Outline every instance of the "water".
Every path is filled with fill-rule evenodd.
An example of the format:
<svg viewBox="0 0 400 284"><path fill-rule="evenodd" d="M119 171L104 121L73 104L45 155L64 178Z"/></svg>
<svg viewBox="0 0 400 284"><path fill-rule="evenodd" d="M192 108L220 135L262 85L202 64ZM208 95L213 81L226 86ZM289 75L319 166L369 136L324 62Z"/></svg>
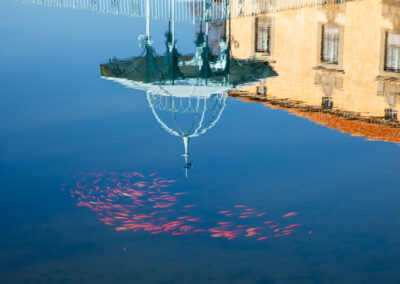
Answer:
<svg viewBox="0 0 400 284"><path fill-rule="evenodd" d="M0 240L0 278L2 283L57 283L61 282L130 283L293 283L346 282L354 283L399 283L400 228L396 169L400 155L395 115L383 119L389 108L394 115L398 110L397 73L380 71L381 26L396 34L395 18L398 13L395 7L372 0L337 6L313 7L270 14L273 23L270 55L265 52L251 55L254 46L249 32L240 33L237 28L245 25L254 26L250 18L232 19L232 60L252 60L257 64L268 61L266 80L246 86L228 84L222 76L209 78L208 84L218 88L207 102L223 102L213 110L221 117L205 133L190 139L185 163L183 139L168 133L157 120L150 106L146 92L101 77L101 65L129 60L142 54L144 46L138 44L138 37L146 32L146 19L4 1L0 3L0 101L0 169L2 198ZM337 65L328 65L317 60L318 23L324 19L344 25L344 39ZM175 26L178 52L183 55L193 55L196 50L195 40L199 26L177 22ZM164 55L168 22L150 20L153 46L157 55ZM194 129L189 118L200 123L199 114L177 113L183 129ZM220 55L218 26L209 28L213 54ZM163 121L173 128L172 111L155 107ZM233 96L238 94L260 99L250 104ZM266 95L255 96L257 85L266 86ZM207 112L208 125L217 120L213 113ZM138 75L121 72L117 77L124 79ZM295 29L308 29L310 24L316 32L302 33ZM369 35L361 22L370 21ZM178 108L179 98L166 97L167 104L174 99ZM258 79L255 70L246 80ZM206 88L198 85L194 92ZM353 120L344 119L352 113ZM153 200L165 194L162 200Z"/></svg>

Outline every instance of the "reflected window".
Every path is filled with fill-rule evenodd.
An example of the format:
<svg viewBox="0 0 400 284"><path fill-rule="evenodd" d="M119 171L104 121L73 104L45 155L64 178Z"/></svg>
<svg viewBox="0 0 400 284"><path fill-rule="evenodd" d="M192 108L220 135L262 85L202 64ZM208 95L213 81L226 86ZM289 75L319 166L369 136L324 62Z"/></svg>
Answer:
<svg viewBox="0 0 400 284"><path fill-rule="evenodd" d="M333 108L333 104L332 97L326 96L324 97L322 97L322 102L321 106L324 108L331 109Z"/></svg>
<svg viewBox="0 0 400 284"><path fill-rule="evenodd" d="M256 27L255 42L255 51L258 52L262 52L267 53L269 56L271 52L271 20L267 18L256 18L256 22L255 23Z"/></svg>
<svg viewBox="0 0 400 284"><path fill-rule="evenodd" d="M397 121L398 120L398 116L397 111L389 108L390 109L385 109L385 119L389 120L393 120Z"/></svg>
<svg viewBox="0 0 400 284"><path fill-rule="evenodd" d="M400 34L389 33L387 34L386 49L386 56L385 67L385 71L400 72Z"/></svg>
<svg viewBox="0 0 400 284"><path fill-rule="evenodd" d="M324 25L322 28L322 44L321 57L321 61L324 62L332 64L338 64L339 60L339 27L334 26Z"/></svg>

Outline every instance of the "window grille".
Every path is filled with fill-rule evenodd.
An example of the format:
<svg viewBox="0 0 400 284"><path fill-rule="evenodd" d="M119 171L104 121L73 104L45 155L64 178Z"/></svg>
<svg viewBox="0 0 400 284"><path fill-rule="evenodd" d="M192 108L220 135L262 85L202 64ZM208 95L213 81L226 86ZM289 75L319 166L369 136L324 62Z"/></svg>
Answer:
<svg viewBox="0 0 400 284"><path fill-rule="evenodd" d="M265 18L256 18L256 35L255 44L256 42L255 51L258 52L263 52L268 54L269 56L271 53L271 22L269 19Z"/></svg>
<svg viewBox="0 0 400 284"><path fill-rule="evenodd" d="M398 119L398 115L396 110L390 109L385 109L385 119L389 120L393 120L397 121Z"/></svg>
<svg viewBox="0 0 400 284"><path fill-rule="evenodd" d="M322 97L322 104L321 104L323 108L332 109L333 107L333 102L331 97L330 97L324 96L326 97Z"/></svg>
<svg viewBox="0 0 400 284"><path fill-rule="evenodd" d="M339 60L339 28L337 27L333 27L323 26L322 43L322 49L321 60L324 62L334 64L338 64Z"/></svg>
<svg viewBox="0 0 400 284"><path fill-rule="evenodd" d="M388 71L396 72L400 72L400 34L389 33L387 34L386 49L386 55L385 70Z"/></svg>

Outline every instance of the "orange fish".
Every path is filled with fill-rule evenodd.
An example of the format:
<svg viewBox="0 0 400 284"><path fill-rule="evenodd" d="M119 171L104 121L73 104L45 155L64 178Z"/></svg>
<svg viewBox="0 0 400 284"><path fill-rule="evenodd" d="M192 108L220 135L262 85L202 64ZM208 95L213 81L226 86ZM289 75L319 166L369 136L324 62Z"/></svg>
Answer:
<svg viewBox="0 0 400 284"><path fill-rule="evenodd" d="M256 239L260 241L262 240L265 240L271 238L270 236L268 237L261 237Z"/></svg>
<svg viewBox="0 0 400 284"><path fill-rule="evenodd" d="M285 227L285 229L289 229L294 227L303 226L300 224L291 224L293 225L289 225Z"/></svg>
<svg viewBox="0 0 400 284"><path fill-rule="evenodd" d="M291 212L284 214L282 217L284 218L297 215L300 213L298 212Z"/></svg>
<svg viewBox="0 0 400 284"><path fill-rule="evenodd" d="M170 234L175 235L184 235L187 233L183 232L173 232Z"/></svg>
<svg viewBox="0 0 400 284"><path fill-rule="evenodd" d="M193 226L181 226L180 229L182 231L187 231L193 228Z"/></svg>
<svg viewBox="0 0 400 284"><path fill-rule="evenodd" d="M118 231L127 230L130 228L124 227L117 227L115 230Z"/></svg>
<svg viewBox="0 0 400 284"><path fill-rule="evenodd" d="M141 174L137 172L134 172L133 175L136 176L134 175L139 176L143 178L144 178L146 177Z"/></svg>

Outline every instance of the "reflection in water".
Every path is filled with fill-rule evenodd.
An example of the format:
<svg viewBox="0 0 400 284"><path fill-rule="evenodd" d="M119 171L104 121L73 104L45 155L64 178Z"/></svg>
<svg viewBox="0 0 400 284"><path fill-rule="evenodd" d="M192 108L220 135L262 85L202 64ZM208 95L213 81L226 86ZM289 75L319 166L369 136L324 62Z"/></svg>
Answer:
<svg viewBox="0 0 400 284"><path fill-rule="evenodd" d="M170 19L168 29L166 33L166 50L164 56L158 56L154 50L150 32L150 23L148 17L146 25L146 35L140 38L143 49L143 55L126 60L111 59L109 63L100 65L102 77L119 83L129 88L146 91L149 104L157 121L168 133L182 138L184 143L185 175L192 165L188 148L190 139L205 133L217 123L226 105L226 93L230 90L246 85L261 79L276 75L270 67L268 62L250 59L237 59L231 56L231 39L229 31L229 20L222 23L223 33L214 33L220 35L217 48L210 45L210 32L213 28L218 29L219 25L213 25L204 15L204 20L197 24L196 45L195 55L180 55L175 37L174 20Z"/></svg>
<svg viewBox="0 0 400 284"><path fill-rule="evenodd" d="M207 17L211 20L226 19L228 0L185 0L181 1L175 0L14 0L18 2L60 7L93 11L104 13L135 17L144 17L148 16L153 19L168 20L174 13L174 20L178 22L191 23L197 22L202 15L204 10L207 10Z"/></svg>
<svg viewBox="0 0 400 284"><path fill-rule="evenodd" d="M261 58L269 62L278 75L267 79L263 83L229 92L231 96L246 98L263 102L269 107L285 109L298 116L305 117L317 123L357 136L366 136L371 140L380 140L400 143L400 125L398 121L398 113L400 109L400 31L399 18L400 12L398 3L393 1L366 0L341 4L334 3L316 7L312 7L290 11L284 11L251 17L232 19L232 36L240 43L232 48L233 55L240 58Z"/></svg>
<svg viewBox="0 0 400 284"><path fill-rule="evenodd" d="M298 9L298 8L314 6L324 6L328 3L342 3L355 0L301 0L283 1L261 0L239 0L235 1L223 0L14 0L18 2L60 7L93 11L135 17L149 17L153 19L169 20L172 14L174 15L174 20L178 22L193 23L203 19L205 15L208 20L213 20L224 19L229 16L234 17L241 17L257 15L280 11Z"/></svg>
<svg viewBox="0 0 400 284"><path fill-rule="evenodd" d="M280 217L271 219L267 213L241 204L232 206L206 216L197 203L191 201L188 192L175 192L171 186L177 180L170 180L160 177L155 172L147 177L137 172L104 172L94 174L84 174L80 176L74 187L69 189L71 196L79 201L76 205L90 208L100 216L99 220L107 225L115 226L117 231L131 230L136 231L147 231L153 234L167 233L173 235L185 235L201 233L213 237L221 237L230 240L245 237L253 237L258 240L264 240L288 236L299 230L304 225L292 222L300 212L287 212ZM308 234L313 233L309 229Z"/></svg>

